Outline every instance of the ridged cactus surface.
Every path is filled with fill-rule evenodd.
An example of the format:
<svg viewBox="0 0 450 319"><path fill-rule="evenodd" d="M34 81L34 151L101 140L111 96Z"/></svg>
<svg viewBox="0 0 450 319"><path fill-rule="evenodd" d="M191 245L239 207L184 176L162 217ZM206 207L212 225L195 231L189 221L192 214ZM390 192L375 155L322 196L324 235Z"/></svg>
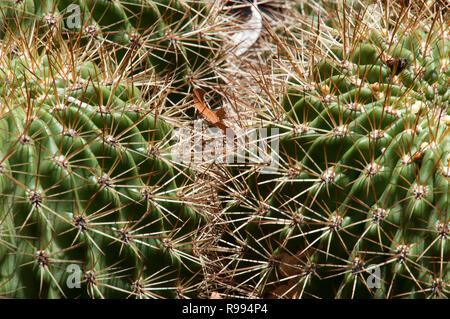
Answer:
<svg viewBox="0 0 450 319"><path fill-rule="evenodd" d="M432 26L420 27L418 22L404 22L400 28L394 23L386 29L364 27L362 23L344 16L336 27L336 37L324 55L312 55L309 73L290 78L290 86L278 109L268 107L260 120L266 123L267 144L272 140L279 140L279 152L272 158L279 163L277 167L267 167L263 162L233 167L227 187L234 186L233 199L228 201L224 226L227 230L221 243L230 249L227 258L230 262L227 274L236 284L235 294L248 290L257 296L285 297L358 298L365 297L396 298L448 297L449 273L449 238L450 127L449 88L450 74L449 61L450 47L448 27L438 13ZM352 27L341 27L344 19Z"/></svg>
<svg viewBox="0 0 450 319"><path fill-rule="evenodd" d="M13 52L2 54L2 114L0 124L0 295L8 297L40 298L81 297L105 298L190 296L200 280L200 262L194 251L193 238L202 225L202 218L193 210L191 196L193 177L189 170L173 162L171 156L173 127L158 117L157 109L142 100L139 90L129 81L109 81L103 70L90 62L74 59L73 64L63 62L71 60L70 52L60 48L55 48L40 55L38 50L20 54Z"/></svg>
<svg viewBox="0 0 450 319"><path fill-rule="evenodd" d="M211 21L214 1L178 0L0 1L0 297L25 298L193 298L205 295L253 298L441 298L449 297L450 175L450 42L447 13L443 1L378 1L367 4L362 1L267 1L258 6L271 12L253 45L242 55L224 51L218 38L235 38L232 33ZM195 109L218 128L258 136L224 155L247 162L225 163L219 159L210 166L178 162L171 154L181 154L174 140L174 130L192 121ZM224 1L223 21L241 10L243 19L256 9L242 9L254 1ZM207 140L195 141L189 152L205 152ZM251 73L258 93L252 100L253 88L243 86ZM293 8L285 22L278 19L286 5ZM218 113L213 111L217 101L226 102ZM266 51L257 48L266 41L272 41ZM191 94L196 89L213 100ZM290 25L299 12L298 25ZM248 69L241 74L233 65ZM201 193L212 185L216 191ZM219 93L227 99L214 99Z"/></svg>
<svg viewBox="0 0 450 319"><path fill-rule="evenodd" d="M170 87L170 104L176 104L188 94L191 82L204 87L216 84L217 78L209 63L214 61L218 47L217 41L211 41L205 34L203 25L208 14L209 3L202 1L158 0L110 1L104 0L77 1L55 0L25 0L23 1L0 1L1 29L2 34L11 30L19 30L25 34L38 33L47 37L47 41L56 34L62 34L67 38L68 42L82 44L81 49L101 47L104 54L116 61L119 70L126 70L135 76L145 76L147 80L152 73L160 80Z"/></svg>

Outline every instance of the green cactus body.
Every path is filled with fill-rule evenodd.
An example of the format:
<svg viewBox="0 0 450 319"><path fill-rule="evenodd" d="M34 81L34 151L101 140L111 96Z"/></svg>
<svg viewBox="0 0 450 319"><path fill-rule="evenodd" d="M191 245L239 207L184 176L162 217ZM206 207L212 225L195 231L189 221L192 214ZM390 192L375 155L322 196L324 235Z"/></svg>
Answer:
<svg viewBox="0 0 450 319"><path fill-rule="evenodd" d="M352 47L336 46L330 49L330 54L316 64L305 80L307 88L296 85L295 79L283 100L284 115L281 121L271 121L269 128L278 128L280 132L280 167L269 174L261 174L256 165L241 179L247 193L231 201L225 211L230 231L222 240L239 248L239 252L229 256L233 261L232 272L236 282L244 282L259 294L265 296L276 291L278 287L294 281L280 296L343 298L358 297L442 297L448 294L449 276L448 261L450 156L449 59L450 47L445 25L430 31L418 28L410 31L398 31L393 42L375 33L352 40Z"/></svg>
<svg viewBox="0 0 450 319"><path fill-rule="evenodd" d="M214 84L217 78L209 63L214 60L218 48L217 41L209 41L201 30L201 24L207 14L208 7L201 1L184 1L172 0L144 1L140 0L122 1L93 0L89 1L53 1L27 0L19 2L5 1L0 2L0 8L4 14L2 32L20 27L21 32L33 32L52 37L56 30L63 30L68 42L84 44L79 47L84 50L88 47L103 47L106 53L116 60L121 69L127 68L136 76L152 71L162 81L170 84L169 101L175 104L185 97L193 82L202 87Z"/></svg>
<svg viewBox="0 0 450 319"><path fill-rule="evenodd" d="M139 90L127 82L106 85L101 71L95 64L78 62L72 71L78 77L90 79L80 86L74 85L68 77L46 81L50 74L61 74L54 56L46 55L29 59L14 57L3 65L14 66L9 75L18 74L4 89L9 92L8 106L0 120L0 279L0 295L27 298L93 297L100 298L192 296L182 290L187 287L194 287L199 282L200 263L194 252L193 237L204 221L193 208L190 192L193 179L192 173L171 160L172 126L143 108ZM21 90L27 94L21 99L16 97Z"/></svg>

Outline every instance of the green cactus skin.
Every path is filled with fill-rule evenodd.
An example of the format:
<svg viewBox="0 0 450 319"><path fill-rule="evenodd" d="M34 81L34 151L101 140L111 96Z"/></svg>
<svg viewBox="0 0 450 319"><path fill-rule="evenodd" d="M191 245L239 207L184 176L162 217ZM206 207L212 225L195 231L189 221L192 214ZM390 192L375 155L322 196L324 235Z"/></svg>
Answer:
<svg viewBox="0 0 450 319"><path fill-rule="evenodd" d="M168 100L172 105L180 102L188 94L192 83L205 88L216 83L217 78L210 64L214 60L219 46L217 41L209 41L202 30L202 23L208 13L208 5L201 1L157 0L152 1L144 0L121 1L95 0L84 1L58 0L25 0L20 2L8 1L0 1L0 12L3 16L1 31L19 29L23 32L33 32L53 38L56 30L63 32L70 43L80 42L85 45L80 48L86 51L86 47L102 47L106 55L110 55L117 63L119 70L129 70L135 76L145 76L147 81L151 72L171 87ZM77 19L76 13L81 14Z"/></svg>
<svg viewBox="0 0 450 319"><path fill-rule="evenodd" d="M280 143L280 167L269 174L260 174L261 164L251 165L230 173L234 176L228 184L234 199L228 202L224 212L227 231L221 241L230 251L226 258L230 260L228 275L237 288L229 293L249 292L257 296L318 298L405 298L446 297L449 293L449 204L450 160L449 55L450 51L448 27L437 17L431 29L409 26L395 31L395 38L387 38L374 30L369 33L355 35L347 45L334 45L324 58L316 58L310 74L301 81L292 80L288 95L283 98L281 115L275 120L265 120L270 128L278 128Z"/></svg>
<svg viewBox="0 0 450 319"><path fill-rule="evenodd" d="M103 70L93 63L75 59L75 64L65 69L62 62L70 59L61 49L54 49L41 55L32 50L26 55L5 54L1 56L4 84L2 88L2 113L0 124L0 296L24 298L123 298L128 297L169 298L195 296L195 288L201 280L201 264L194 250L194 236L201 228L204 219L194 209L192 172L171 160L172 127L144 104L139 91L131 82L119 81L108 84ZM76 285L76 269L81 270L79 287L71 288L69 284Z"/></svg>

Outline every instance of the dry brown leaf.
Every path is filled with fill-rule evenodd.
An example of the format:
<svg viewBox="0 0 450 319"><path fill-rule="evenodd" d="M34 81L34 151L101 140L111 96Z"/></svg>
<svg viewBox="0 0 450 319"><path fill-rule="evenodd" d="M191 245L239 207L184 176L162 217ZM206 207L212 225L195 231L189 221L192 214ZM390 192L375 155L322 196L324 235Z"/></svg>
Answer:
<svg viewBox="0 0 450 319"><path fill-rule="evenodd" d="M199 113L206 117L211 124L221 129L225 134L228 127L221 118L224 114L224 112L219 110L219 116L210 109L207 106L205 102L204 97L206 93L203 89L195 88L193 94L194 104L195 108L199 111Z"/></svg>

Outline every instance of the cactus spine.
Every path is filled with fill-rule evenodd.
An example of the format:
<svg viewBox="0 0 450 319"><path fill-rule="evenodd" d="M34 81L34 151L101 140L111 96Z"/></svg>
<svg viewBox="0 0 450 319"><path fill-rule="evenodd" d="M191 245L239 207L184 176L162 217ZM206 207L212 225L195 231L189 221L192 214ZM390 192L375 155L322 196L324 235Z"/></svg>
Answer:
<svg viewBox="0 0 450 319"><path fill-rule="evenodd" d="M279 140L279 152L274 159L280 163L276 169L266 167L265 163L248 164L238 171L231 170L232 179L226 184L232 196L224 210L225 218L223 223L228 229L222 239L222 250L229 249L224 258L229 262L226 273L237 288L229 293L250 292L259 297L300 297L351 298L355 297L404 298L443 297L448 296L449 174L450 161L449 118L449 40L448 27L440 9L432 5L416 19L408 7L373 25L363 20L363 12L345 9L330 16L323 27L331 35L328 39L324 30L318 30L321 43L326 43L321 56L318 46L307 62L310 71L300 73L303 61L295 61L289 55L292 71L287 93L278 104L274 102L258 115L269 132L275 132L265 140ZM293 48L280 48L292 53Z"/></svg>
<svg viewBox="0 0 450 319"><path fill-rule="evenodd" d="M196 202L193 193L193 174L189 169L174 162L171 157L173 127L159 114L164 99L158 96L147 102L143 100L141 92L130 79L111 79L107 71L97 64L79 57L62 42L41 51L39 38L29 49L5 46L1 59L3 81L2 92L2 116L0 120L0 192L1 196L0 225L0 244L1 294L8 296L30 298L88 297L97 298L151 297L180 297L191 296L201 281L201 263L195 250L194 237L203 225L203 218L194 208ZM19 45L28 42L18 41Z"/></svg>

